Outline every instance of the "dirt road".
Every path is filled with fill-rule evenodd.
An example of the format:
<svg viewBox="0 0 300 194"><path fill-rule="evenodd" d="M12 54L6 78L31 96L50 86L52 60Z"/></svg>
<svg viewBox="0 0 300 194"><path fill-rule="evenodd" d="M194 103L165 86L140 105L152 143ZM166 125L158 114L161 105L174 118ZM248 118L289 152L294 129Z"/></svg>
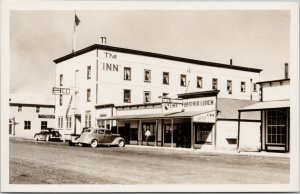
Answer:
<svg viewBox="0 0 300 194"><path fill-rule="evenodd" d="M267 183L289 183L289 158L259 156L231 155L202 153L190 151L166 150L151 148L143 148L127 147L123 148L113 147L99 147L95 149L88 147L71 147L62 142L39 142L10 139L10 184L65 184L69 183L76 184L162 184L177 183L175 184L228 183L234 184L241 183L252 183L256 184Z"/></svg>

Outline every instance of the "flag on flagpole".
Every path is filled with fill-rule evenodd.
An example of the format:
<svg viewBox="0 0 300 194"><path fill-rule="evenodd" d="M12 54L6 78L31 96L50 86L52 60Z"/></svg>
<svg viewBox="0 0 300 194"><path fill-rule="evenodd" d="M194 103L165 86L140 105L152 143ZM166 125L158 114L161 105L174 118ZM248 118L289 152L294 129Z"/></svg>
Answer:
<svg viewBox="0 0 300 194"><path fill-rule="evenodd" d="M78 26L80 22L80 21L77 15L75 13L75 22L76 26Z"/></svg>

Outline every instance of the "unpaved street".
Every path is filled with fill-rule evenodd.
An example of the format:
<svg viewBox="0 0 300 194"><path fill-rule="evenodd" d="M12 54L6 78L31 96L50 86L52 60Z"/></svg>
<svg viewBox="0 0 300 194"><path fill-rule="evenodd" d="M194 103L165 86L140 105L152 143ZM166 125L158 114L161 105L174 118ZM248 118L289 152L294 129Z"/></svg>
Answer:
<svg viewBox="0 0 300 194"><path fill-rule="evenodd" d="M289 158L257 156L234 155L202 153L197 151L186 151L148 148L127 147L123 148L113 147L99 147L95 149L88 147L71 147L67 144L62 142L36 142L28 140L20 140L10 139L10 184L65 184L69 183L76 184L163 184L175 183L177 184L184 183L198 184L205 183L229 183L233 184L240 183L252 183L256 184L265 183L289 183Z"/></svg>

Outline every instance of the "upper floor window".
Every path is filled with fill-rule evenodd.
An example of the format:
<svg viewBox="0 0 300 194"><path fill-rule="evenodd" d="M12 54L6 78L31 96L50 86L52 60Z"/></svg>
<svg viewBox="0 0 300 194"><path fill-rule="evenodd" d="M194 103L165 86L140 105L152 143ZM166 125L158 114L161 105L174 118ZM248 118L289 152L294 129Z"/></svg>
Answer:
<svg viewBox="0 0 300 194"><path fill-rule="evenodd" d="M90 114L86 114L85 117L85 127L91 127L91 115Z"/></svg>
<svg viewBox="0 0 300 194"><path fill-rule="evenodd" d="M18 107L18 112L22 112L22 106L20 104Z"/></svg>
<svg viewBox="0 0 300 194"><path fill-rule="evenodd" d="M131 68L129 67L124 67L124 80L131 80Z"/></svg>
<svg viewBox="0 0 300 194"><path fill-rule="evenodd" d="M150 103L151 102L151 98L150 91L145 91L144 94L144 103Z"/></svg>
<svg viewBox="0 0 300 194"><path fill-rule="evenodd" d="M232 94L232 80L227 80L227 90L228 94Z"/></svg>
<svg viewBox="0 0 300 194"><path fill-rule="evenodd" d="M257 87L256 83L253 83L253 92L257 92Z"/></svg>
<svg viewBox="0 0 300 194"><path fill-rule="evenodd" d="M203 86L203 82L201 81L203 81L202 77L197 77L197 88L202 88Z"/></svg>
<svg viewBox="0 0 300 194"><path fill-rule="evenodd" d="M218 79L214 78L212 80L212 88L213 90L217 90L218 88Z"/></svg>
<svg viewBox="0 0 300 194"><path fill-rule="evenodd" d="M241 92L245 92L246 90L246 82L241 82Z"/></svg>
<svg viewBox="0 0 300 194"><path fill-rule="evenodd" d="M59 82L60 84L58 85L63 86L63 74L60 74L60 78Z"/></svg>
<svg viewBox="0 0 300 194"><path fill-rule="evenodd" d="M91 66L87 66L87 79L91 79Z"/></svg>
<svg viewBox="0 0 300 194"><path fill-rule="evenodd" d="M24 129L26 130L30 130L31 128L31 121L24 121Z"/></svg>
<svg viewBox="0 0 300 194"><path fill-rule="evenodd" d="M87 102L90 102L91 100L91 89L87 89Z"/></svg>
<svg viewBox="0 0 300 194"><path fill-rule="evenodd" d="M146 70L145 68L144 73L144 82L151 82L151 70Z"/></svg>
<svg viewBox="0 0 300 194"><path fill-rule="evenodd" d="M59 105L62 106L63 104L63 95L59 95Z"/></svg>
<svg viewBox="0 0 300 194"><path fill-rule="evenodd" d="M130 103L131 101L131 90L129 90L125 89L124 92L124 102Z"/></svg>
<svg viewBox="0 0 300 194"><path fill-rule="evenodd" d="M36 113L39 113L40 111L40 107L38 105L36 108Z"/></svg>
<svg viewBox="0 0 300 194"><path fill-rule="evenodd" d="M167 84L168 86L169 82L169 73L167 72L163 72L163 84Z"/></svg>
<svg viewBox="0 0 300 194"><path fill-rule="evenodd" d="M180 75L180 86L184 86L185 88L186 84L186 75L182 75L184 74Z"/></svg>

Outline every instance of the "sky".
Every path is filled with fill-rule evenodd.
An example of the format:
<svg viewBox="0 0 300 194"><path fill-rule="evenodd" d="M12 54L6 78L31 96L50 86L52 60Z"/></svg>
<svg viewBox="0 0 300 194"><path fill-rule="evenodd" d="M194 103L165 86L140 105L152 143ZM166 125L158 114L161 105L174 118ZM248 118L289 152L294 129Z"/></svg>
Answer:
<svg viewBox="0 0 300 194"><path fill-rule="evenodd" d="M234 65L263 69L260 76L261 81L284 78L284 63L290 63L290 11L271 10L237 11L223 10L215 11L203 10L187 11L141 10L135 11L131 10L123 11L116 10L106 11L89 11L77 10L77 15L81 21L76 30L76 51L100 42L100 36L107 36L107 45L182 57L206 61L229 64L231 58ZM55 85L55 71L56 65L53 60L68 54L72 52L72 45L74 21L74 11L10 11L10 92L38 93L47 95L51 95L52 89Z"/></svg>

